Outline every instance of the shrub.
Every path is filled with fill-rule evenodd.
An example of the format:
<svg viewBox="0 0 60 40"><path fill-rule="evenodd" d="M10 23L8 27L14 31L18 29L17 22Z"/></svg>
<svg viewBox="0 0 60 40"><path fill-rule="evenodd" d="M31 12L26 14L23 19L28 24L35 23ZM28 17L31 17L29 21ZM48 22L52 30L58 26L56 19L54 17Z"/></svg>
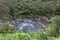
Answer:
<svg viewBox="0 0 60 40"><path fill-rule="evenodd" d="M16 30L12 27L7 24L3 24L5 25L0 26L0 33L4 33L2 34L9 33L14 33Z"/></svg>
<svg viewBox="0 0 60 40"><path fill-rule="evenodd" d="M50 35L56 37L60 34L60 16L56 16L51 19L52 22L50 26L47 30L46 32Z"/></svg>
<svg viewBox="0 0 60 40"><path fill-rule="evenodd" d="M32 40L29 34L21 33L15 33L13 34L4 34L6 35L0 34L0 40Z"/></svg>
<svg viewBox="0 0 60 40"><path fill-rule="evenodd" d="M47 34L47 32L37 32L39 33L34 32L36 33L31 33L30 35L33 40L54 40L55 38Z"/></svg>

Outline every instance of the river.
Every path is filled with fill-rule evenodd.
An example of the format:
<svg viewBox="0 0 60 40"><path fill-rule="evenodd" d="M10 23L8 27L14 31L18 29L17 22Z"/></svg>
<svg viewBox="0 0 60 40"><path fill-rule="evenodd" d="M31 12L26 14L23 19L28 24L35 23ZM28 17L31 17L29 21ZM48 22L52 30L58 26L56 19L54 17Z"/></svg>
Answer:
<svg viewBox="0 0 60 40"><path fill-rule="evenodd" d="M46 29L49 25L49 21L45 20L34 20L26 18L22 19L18 19L12 20L9 22L9 26L10 26L14 27L17 31L21 31L22 29L22 31L27 33L34 32L44 32L45 31L45 27ZM2 25L7 21L3 20L1 22L0 20L0 25Z"/></svg>

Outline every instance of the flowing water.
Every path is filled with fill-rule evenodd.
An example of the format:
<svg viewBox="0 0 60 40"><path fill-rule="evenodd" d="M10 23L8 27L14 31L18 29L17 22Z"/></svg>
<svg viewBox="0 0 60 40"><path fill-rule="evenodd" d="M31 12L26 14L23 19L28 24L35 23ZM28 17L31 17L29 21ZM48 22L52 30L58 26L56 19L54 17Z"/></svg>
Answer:
<svg viewBox="0 0 60 40"><path fill-rule="evenodd" d="M9 26L13 26L17 31L21 31L21 30L28 33L31 32L44 32L46 27L48 27L49 23L49 21L45 20L47 21L39 20L34 20L25 18L23 19L19 19L11 20L9 24ZM0 21L0 25L4 24L5 21Z"/></svg>

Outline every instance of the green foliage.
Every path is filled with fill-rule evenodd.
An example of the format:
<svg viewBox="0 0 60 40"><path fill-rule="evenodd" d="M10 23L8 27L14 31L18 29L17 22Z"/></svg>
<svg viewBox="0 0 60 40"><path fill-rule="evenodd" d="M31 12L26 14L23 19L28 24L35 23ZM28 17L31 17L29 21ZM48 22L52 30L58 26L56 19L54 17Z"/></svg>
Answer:
<svg viewBox="0 0 60 40"><path fill-rule="evenodd" d="M52 21L52 22L50 26L47 30L46 32L50 35L56 37L59 35L60 35L60 16L56 16L51 19Z"/></svg>
<svg viewBox="0 0 60 40"><path fill-rule="evenodd" d="M52 23L54 23L59 26L60 24L60 16L56 16L52 18Z"/></svg>
<svg viewBox="0 0 60 40"><path fill-rule="evenodd" d="M17 4L17 0L0 0L0 19L10 19L11 15L8 13L10 12L10 8L15 8L13 7Z"/></svg>
<svg viewBox="0 0 60 40"><path fill-rule="evenodd" d="M45 32L40 32L38 33L34 32L36 33L31 33L30 35L32 39L37 40L54 40L55 38L49 35Z"/></svg>
<svg viewBox="0 0 60 40"><path fill-rule="evenodd" d="M34 35L35 33L31 34L19 33L15 33L11 34L0 34L0 40L55 40L55 38L53 37L48 36L46 33L36 33L36 36ZM34 36L35 36L35 37L34 38Z"/></svg>
<svg viewBox="0 0 60 40"><path fill-rule="evenodd" d="M32 1L33 0L28 1L30 0L24 0L26 1L23 0L21 1L20 1L14 9L13 11L14 17L21 17L19 18L23 17L21 18L26 17L38 17L42 15L44 15L48 17L51 17L55 15L56 12L56 15L59 10L59 7L60 5L57 4L60 4L60 3L56 3L60 1L59 0L55 1L57 0L53 1L42 2L42 0L38 0ZM51 7L52 7L52 8L51 9ZM57 12L57 10L58 10L58 11Z"/></svg>
<svg viewBox="0 0 60 40"><path fill-rule="evenodd" d="M30 35L23 33L16 33L12 34L4 34L6 35L0 34L0 40L32 40L30 36Z"/></svg>
<svg viewBox="0 0 60 40"><path fill-rule="evenodd" d="M0 33L6 34L7 33L14 33L16 30L12 27L7 24L3 24L5 25L0 26Z"/></svg>
<svg viewBox="0 0 60 40"><path fill-rule="evenodd" d="M7 18L8 16L9 20L11 18L19 18L17 17L22 18L26 17L25 18L27 17L32 18L30 17L34 18L32 17L38 17L42 15L44 15L50 18L50 17L54 16L54 15L59 13L60 11L60 1L58 0L15 0L7 1L7 0L4 2L1 1L0 4L1 2L0 6L1 10L0 8L0 15L1 17L4 16L2 17ZM51 7L52 7L52 8L51 9ZM5 12L2 12L3 11ZM3 0L3 1L4 1L4 0Z"/></svg>
<svg viewBox="0 0 60 40"><path fill-rule="evenodd" d="M6 5L2 4L0 4L0 19L3 18L4 20L4 18L8 19L9 18L9 14L7 13L9 13L9 9ZM6 14L6 15L5 16L5 14Z"/></svg>

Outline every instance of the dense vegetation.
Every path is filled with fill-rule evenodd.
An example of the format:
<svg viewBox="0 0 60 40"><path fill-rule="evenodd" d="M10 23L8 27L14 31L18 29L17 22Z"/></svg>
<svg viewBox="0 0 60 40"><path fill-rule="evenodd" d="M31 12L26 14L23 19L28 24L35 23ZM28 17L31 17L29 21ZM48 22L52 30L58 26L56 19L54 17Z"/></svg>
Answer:
<svg viewBox="0 0 60 40"><path fill-rule="evenodd" d="M7 1L2 0L2 2L0 2L0 9L1 7L0 12L0 18L1 18L5 19L3 18L8 19L13 18L11 19L18 18L28 18L26 17L31 18L36 18L37 16L37 18L42 15L44 15L50 18L51 17L55 15L55 14L59 14L60 10L60 0L17 0L13 1L15 0L9 0L11 1L7 0L9 1L5 0ZM3 11L4 11L4 12L3 13Z"/></svg>
<svg viewBox="0 0 60 40"><path fill-rule="evenodd" d="M49 19L53 22L49 25L51 26L47 28L45 32L40 32L36 33L36 32L31 33L27 34L29 33L19 32L17 32L14 28L9 26L8 23L4 24L5 25L0 26L0 40L60 40L60 16L55 16L60 14L60 0L0 0L0 19L8 19L9 20L17 18L38 18L43 15L43 16L47 16L49 18L51 18Z"/></svg>

